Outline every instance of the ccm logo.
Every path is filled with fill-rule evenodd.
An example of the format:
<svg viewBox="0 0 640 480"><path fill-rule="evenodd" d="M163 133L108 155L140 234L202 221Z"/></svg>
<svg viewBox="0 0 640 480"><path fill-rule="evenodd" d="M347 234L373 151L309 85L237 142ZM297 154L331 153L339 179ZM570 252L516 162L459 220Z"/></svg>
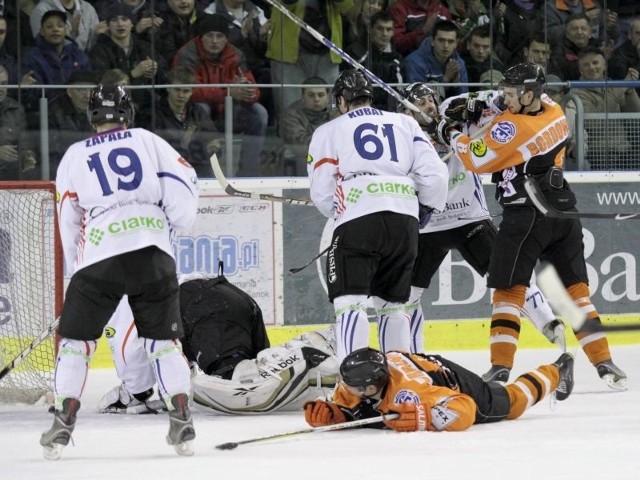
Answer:
<svg viewBox="0 0 640 480"><path fill-rule="evenodd" d="M239 210L241 212L250 212L265 211L269 209L270 205L266 203L264 204L260 204L244 206L241 206Z"/></svg>

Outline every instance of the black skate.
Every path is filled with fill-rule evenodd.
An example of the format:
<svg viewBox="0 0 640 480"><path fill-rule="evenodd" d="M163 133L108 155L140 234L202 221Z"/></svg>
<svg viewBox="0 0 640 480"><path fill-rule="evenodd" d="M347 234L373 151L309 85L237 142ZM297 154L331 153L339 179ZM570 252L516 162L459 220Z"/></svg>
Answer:
<svg viewBox="0 0 640 480"><path fill-rule="evenodd" d="M627 378L625 372L615 365L611 359L597 364L596 367L598 374L612 390L625 390Z"/></svg>
<svg viewBox="0 0 640 480"><path fill-rule="evenodd" d="M174 408L169 411L170 428L166 438L168 444L174 446L175 451L180 455L189 456L194 455L193 441L195 437L195 432L191 415L189 408L189 397L185 394L176 394L171 399L171 403Z"/></svg>
<svg viewBox="0 0 640 480"><path fill-rule="evenodd" d="M77 412L80 407L80 401L73 398L65 398L62 405L63 411L54 411L54 421L50 430L41 435L40 443L43 448L43 454L46 459L55 460L59 459L65 446L69 443L71 436L75 426Z"/></svg>
<svg viewBox="0 0 640 480"><path fill-rule="evenodd" d="M505 383L508 381L511 369L507 367L499 365L493 365L486 373L482 375L483 381L488 382L494 382Z"/></svg>
<svg viewBox="0 0 640 480"><path fill-rule="evenodd" d="M574 357L569 353L564 353L552 364L558 367L560 376L559 384L555 392L556 398L559 401L563 401L567 399L572 392L574 385L574 377L573 373L574 363Z"/></svg>

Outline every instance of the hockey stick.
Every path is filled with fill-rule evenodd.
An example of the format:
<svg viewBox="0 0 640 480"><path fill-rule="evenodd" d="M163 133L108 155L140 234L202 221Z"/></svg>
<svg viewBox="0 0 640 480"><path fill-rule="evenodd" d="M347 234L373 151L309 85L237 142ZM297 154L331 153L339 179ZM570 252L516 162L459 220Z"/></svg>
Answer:
<svg viewBox="0 0 640 480"><path fill-rule="evenodd" d="M58 316L47 329L43 331L32 341L30 345L21 352L9 363L0 371L0 381L24 360L28 355L54 332L58 326L60 320Z"/></svg>
<svg viewBox="0 0 640 480"><path fill-rule="evenodd" d="M211 167L217 180L228 195L238 197L278 202L299 205L304 205L313 206L312 200L296 199L277 196L269 194L261 194L253 192L247 192L238 190L233 187L225 176L221 168L216 154L214 153L210 158Z"/></svg>
<svg viewBox="0 0 640 480"><path fill-rule="evenodd" d="M400 103L407 108L418 113L422 114L425 119L430 122L432 119L420 111L420 109L407 100L386 83L339 47L301 19L276 0L264 0L269 4L281 12L281 13L303 29L313 37L342 58L351 66L356 69L361 70L368 79L379 86Z"/></svg>
<svg viewBox="0 0 640 480"><path fill-rule="evenodd" d="M399 417L399 414L395 413L377 417L369 418L320 427L310 428L295 431L272 435L236 442L232 442L216 445L215 449L226 450L230 450L234 449L240 445L260 442L311 433L317 433L349 429L391 420Z"/></svg>
<svg viewBox="0 0 640 480"><path fill-rule="evenodd" d="M616 331L627 331L640 330L640 324L612 325L606 325L587 319L586 315L579 309L568 293L555 268L550 264L545 264L536 275L536 281L539 287L546 297L553 308L568 321L574 332L580 331L589 332L605 331L609 332Z"/></svg>
<svg viewBox="0 0 640 480"><path fill-rule="evenodd" d="M303 266L289 269L289 274L294 274L299 272L303 270L313 263L313 262L317 260L322 256L329 251L330 247L331 246L329 246L322 251L313 258L307 263Z"/></svg>
<svg viewBox="0 0 640 480"><path fill-rule="evenodd" d="M527 177L524 182L524 186L529 198L537 209L546 217L564 219L594 218L620 220L635 219L640 219L640 213L606 213L561 211L553 207L547 200L542 193L538 184L533 178Z"/></svg>

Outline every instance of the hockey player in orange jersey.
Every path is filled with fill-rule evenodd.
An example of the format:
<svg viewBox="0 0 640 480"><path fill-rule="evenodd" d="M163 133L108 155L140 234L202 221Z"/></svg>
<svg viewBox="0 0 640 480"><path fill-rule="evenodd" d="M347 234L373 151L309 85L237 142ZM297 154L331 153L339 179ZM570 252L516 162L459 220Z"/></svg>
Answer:
<svg viewBox="0 0 640 480"><path fill-rule="evenodd" d="M496 198L503 208L503 215L494 249L501 254L492 256L489 268L487 286L495 288L491 326L491 368L483 378L506 382L512 367L520 331L520 314L529 280L538 261L546 261L554 265L574 302L591 320L600 321L598 312L591 302L585 261L582 228L579 219L560 219L546 217L534 207L523 188L525 176L536 180L548 201L558 209L575 211L576 200L562 172L569 127L562 108L543 92L546 81L542 67L526 62L507 69L500 86L506 110L491 121L491 127L477 140L463 134L447 119L435 120L428 128L430 134L451 147L467 169L477 173L492 173L492 180L496 185ZM584 351L602 379L613 389L625 389L626 374L613 363L607 339L603 332L577 331L576 335Z"/></svg>
<svg viewBox="0 0 640 480"><path fill-rule="evenodd" d="M370 348L361 348L349 354L340 365L340 381L334 393L334 401L317 400L305 403L305 419L310 425L317 427L378 416L382 414L398 413L400 417L384 422L387 426L397 431L462 431L477 423L490 423L519 417L531 406L537 403L554 390L558 401L566 400L573 389L573 370L574 360L571 354L564 353L552 364L540 366L535 370L522 375L512 384L504 386L496 382L484 382L480 376L441 356L395 352L382 353Z"/></svg>

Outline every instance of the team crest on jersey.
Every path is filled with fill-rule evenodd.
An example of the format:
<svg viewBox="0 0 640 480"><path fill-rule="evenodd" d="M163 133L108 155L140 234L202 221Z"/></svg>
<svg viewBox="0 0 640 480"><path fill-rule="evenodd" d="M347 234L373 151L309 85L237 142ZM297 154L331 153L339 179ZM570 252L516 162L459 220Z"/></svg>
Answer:
<svg viewBox="0 0 640 480"><path fill-rule="evenodd" d="M414 391L410 390L399 390L394 397L394 403L399 404L404 403L408 403L421 404L420 399L418 395Z"/></svg>
<svg viewBox="0 0 640 480"><path fill-rule="evenodd" d="M485 143L481 140L477 140L473 142L471 142L469 146L471 151L475 156L479 157L483 157L487 152L487 147Z"/></svg>
<svg viewBox="0 0 640 480"><path fill-rule="evenodd" d="M490 135L497 142L502 144L506 144L514 138L516 133L516 129L515 125L511 122L507 121L502 121L497 123L494 127L492 127Z"/></svg>
<svg viewBox="0 0 640 480"><path fill-rule="evenodd" d="M112 338L115 336L116 332L116 331L113 327L107 326L106 328L105 326L104 333L106 338Z"/></svg>

